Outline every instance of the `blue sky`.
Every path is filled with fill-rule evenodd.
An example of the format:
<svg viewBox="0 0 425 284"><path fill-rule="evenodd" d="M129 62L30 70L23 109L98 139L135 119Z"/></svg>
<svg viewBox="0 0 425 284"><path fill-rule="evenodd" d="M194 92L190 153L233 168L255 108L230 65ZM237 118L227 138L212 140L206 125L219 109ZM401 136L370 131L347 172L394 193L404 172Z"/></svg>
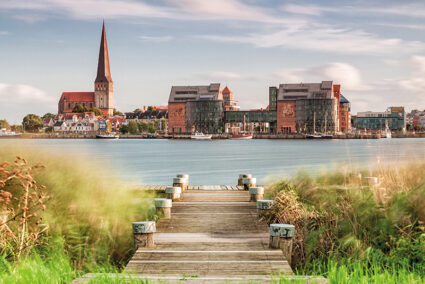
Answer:
<svg viewBox="0 0 425 284"><path fill-rule="evenodd" d="M145 105L166 105L171 85L194 85L218 82L229 85L243 109L267 107L268 87L284 83L332 81L342 84L342 92L352 102L352 112L369 110L383 111L389 106L402 105L409 109L425 109L425 1L289 1L229 0L200 1L190 0L135 1L131 0L0 0L0 117L18 124L26 113L56 112L58 99L63 91L92 91L96 72L102 20L105 19L107 33L116 107L122 111L129 111Z"/></svg>

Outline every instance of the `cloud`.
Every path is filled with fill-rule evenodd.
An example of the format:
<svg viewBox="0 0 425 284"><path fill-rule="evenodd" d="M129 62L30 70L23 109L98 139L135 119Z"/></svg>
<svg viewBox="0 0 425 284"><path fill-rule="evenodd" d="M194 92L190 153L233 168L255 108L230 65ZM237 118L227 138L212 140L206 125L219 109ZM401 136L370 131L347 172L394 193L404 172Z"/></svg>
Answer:
<svg viewBox="0 0 425 284"><path fill-rule="evenodd" d="M322 14L324 12L336 12L340 10L336 8L330 8L321 6L311 5L310 5L309 5L287 4L282 7L282 11L283 10L290 13L297 14L314 16L318 16Z"/></svg>
<svg viewBox="0 0 425 284"><path fill-rule="evenodd" d="M0 83L0 104L5 105L23 105L46 104L53 104L56 100L48 95L43 91L35 87L21 84L15 85Z"/></svg>
<svg viewBox="0 0 425 284"><path fill-rule="evenodd" d="M283 47L295 49L344 53L351 53L380 54L397 52L402 53L425 50L425 43L417 41L407 41L397 38L383 38L377 35L360 30L351 30L320 24L304 24L306 25L284 27L280 30L264 33L253 33L240 36L206 35L200 35L199 38L203 38L208 40L225 42L246 43L261 48Z"/></svg>
<svg viewBox="0 0 425 284"><path fill-rule="evenodd" d="M332 80L334 83L342 85L343 90L355 91L364 90L368 90L371 88L362 79L360 71L350 64L338 62L334 62L321 66L307 68L285 69L275 73L274 77L279 79L285 82L292 83L313 81Z"/></svg>
<svg viewBox="0 0 425 284"><path fill-rule="evenodd" d="M7 31L0 31L0 36L7 35L11 34Z"/></svg>
<svg viewBox="0 0 425 284"><path fill-rule="evenodd" d="M217 72L199 73L195 74L195 78L196 77L203 80L220 82L227 81L235 81L250 80L250 81L258 79L257 77L248 75L245 75L237 73L220 71L215 71Z"/></svg>
<svg viewBox="0 0 425 284"><path fill-rule="evenodd" d="M170 36L150 36L144 35L139 37L142 41L147 42L159 43L168 42L174 39L174 37Z"/></svg>

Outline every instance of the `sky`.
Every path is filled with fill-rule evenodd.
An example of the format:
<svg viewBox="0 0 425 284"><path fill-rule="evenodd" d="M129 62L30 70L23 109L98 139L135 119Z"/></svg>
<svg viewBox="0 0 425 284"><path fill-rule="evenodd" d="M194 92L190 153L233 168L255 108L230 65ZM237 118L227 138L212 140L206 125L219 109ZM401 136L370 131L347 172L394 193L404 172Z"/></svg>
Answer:
<svg viewBox="0 0 425 284"><path fill-rule="evenodd" d="M216 0L212 1L177 0L0 0L0 119L5 118L12 123L20 123L27 113L42 115L47 112L56 113L58 101L63 91L93 91L96 74L102 22L105 20L116 109L126 112L148 105L166 105L172 85L198 85L218 82L229 86L242 109L266 107L268 103L268 88L283 83L318 82L329 80L342 85L342 93L351 103L353 113L360 111L383 111L390 106L404 106L408 109L425 109L425 1L355 1L338 1Z"/></svg>

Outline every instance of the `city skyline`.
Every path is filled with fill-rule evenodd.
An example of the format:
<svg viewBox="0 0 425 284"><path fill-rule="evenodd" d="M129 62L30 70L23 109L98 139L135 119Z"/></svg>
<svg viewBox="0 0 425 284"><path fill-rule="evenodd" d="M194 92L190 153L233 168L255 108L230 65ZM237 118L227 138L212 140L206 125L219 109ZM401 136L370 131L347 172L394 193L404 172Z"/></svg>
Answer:
<svg viewBox="0 0 425 284"><path fill-rule="evenodd" d="M166 105L172 85L193 85L217 82L230 87L242 109L266 107L268 88L281 83L293 83L332 80L341 86L342 94L350 98L353 112L372 110L383 111L389 106L403 105L409 110L413 108L425 109L425 44L420 35L425 29L425 4L378 1L372 4L364 1L323 2L320 6L311 1L260 2L254 1L216 1L212 4L188 0L182 1L161 1L154 5L145 1L84 0L76 2L62 0L6 1L0 2L0 62L0 119L6 118L12 123L20 123L26 113L56 112L58 98L63 91L83 91L92 88L96 73L99 33L103 17L107 28L116 105L120 111L130 111L144 105Z"/></svg>

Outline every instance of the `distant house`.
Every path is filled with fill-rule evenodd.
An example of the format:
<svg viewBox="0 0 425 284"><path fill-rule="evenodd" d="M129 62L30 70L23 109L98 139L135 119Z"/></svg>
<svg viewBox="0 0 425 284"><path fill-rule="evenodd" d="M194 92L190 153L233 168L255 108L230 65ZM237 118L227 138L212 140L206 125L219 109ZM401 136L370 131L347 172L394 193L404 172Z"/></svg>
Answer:
<svg viewBox="0 0 425 284"><path fill-rule="evenodd" d="M54 119L52 118L46 118L44 119L43 120L43 128L53 127L55 123Z"/></svg>

